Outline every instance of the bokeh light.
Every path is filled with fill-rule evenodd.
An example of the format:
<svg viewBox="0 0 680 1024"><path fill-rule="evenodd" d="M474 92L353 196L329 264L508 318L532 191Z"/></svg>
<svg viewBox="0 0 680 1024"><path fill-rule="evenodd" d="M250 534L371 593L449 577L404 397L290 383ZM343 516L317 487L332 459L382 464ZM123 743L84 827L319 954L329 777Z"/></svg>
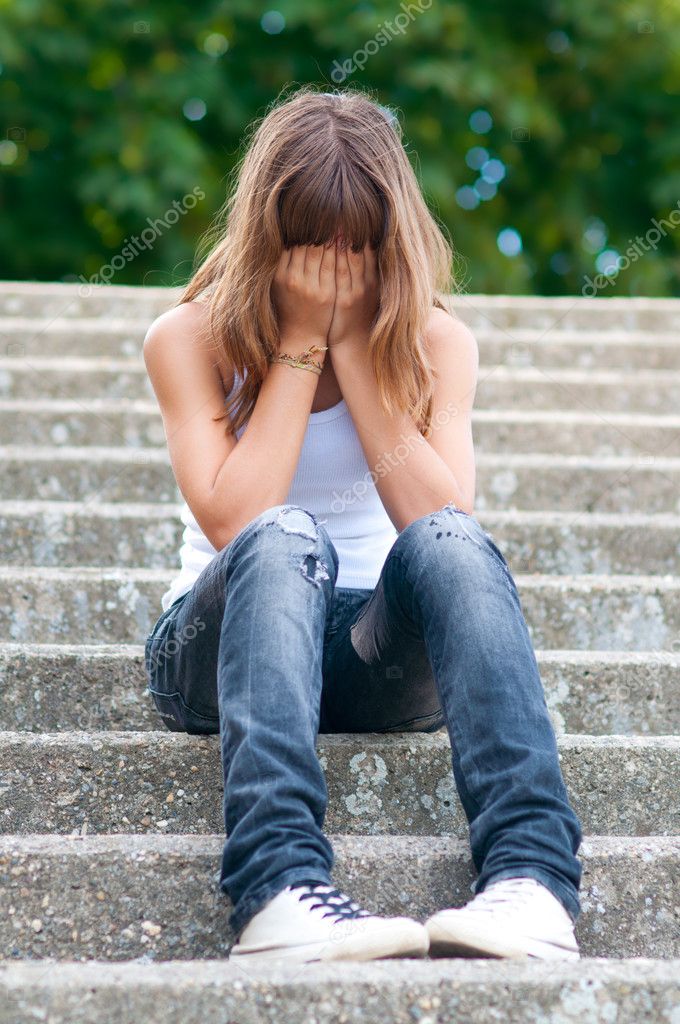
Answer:
<svg viewBox="0 0 680 1024"><path fill-rule="evenodd" d="M505 177L506 171L505 165L499 159L490 159L484 163L481 169L481 176L485 182L496 184L500 182Z"/></svg>
<svg viewBox="0 0 680 1024"><path fill-rule="evenodd" d="M207 111L205 102L199 98L191 98L185 102L182 109L185 117L191 121L199 121L204 118Z"/></svg>
<svg viewBox="0 0 680 1024"><path fill-rule="evenodd" d="M510 227L501 230L497 236L497 247L502 254L508 257L513 258L519 255L522 251L523 246L521 236L517 230Z"/></svg>
<svg viewBox="0 0 680 1024"><path fill-rule="evenodd" d="M465 157L465 162L471 169L478 170L489 160L489 153L484 147L476 146L468 150Z"/></svg>
<svg viewBox="0 0 680 1024"><path fill-rule="evenodd" d="M493 121L491 115L485 109L478 109L471 114L469 120L469 125L472 131L478 134L485 134L493 127Z"/></svg>
<svg viewBox="0 0 680 1024"><path fill-rule="evenodd" d="M618 263L620 255L616 250L609 248L599 253L595 261L598 272L608 275L615 275L619 272Z"/></svg>
<svg viewBox="0 0 680 1024"><path fill-rule="evenodd" d="M203 40L202 48L206 54L216 57L221 56L228 50L229 42L227 38L222 33L211 33Z"/></svg>
<svg viewBox="0 0 680 1024"><path fill-rule="evenodd" d="M268 34L273 35L282 32L286 24L284 16L278 11L274 10L270 10L262 15L260 22L261 28Z"/></svg>
<svg viewBox="0 0 680 1024"><path fill-rule="evenodd" d="M556 30L549 33L546 38L546 44L549 50L553 53L560 54L566 52L571 46L571 42L566 33L560 30Z"/></svg>
<svg viewBox="0 0 680 1024"><path fill-rule="evenodd" d="M550 268L556 273L561 276L568 274L572 268L572 263L566 253L562 252L557 252L552 255L549 262Z"/></svg>
<svg viewBox="0 0 680 1024"><path fill-rule="evenodd" d="M0 165L6 166L10 166L16 161L18 154L18 148L14 142L10 140L0 141Z"/></svg>
<svg viewBox="0 0 680 1024"><path fill-rule="evenodd" d="M497 186L481 177L474 182L474 191L478 194L481 199L486 201L494 198L497 192Z"/></svg>
<svg viewBox="0 0 680 1024"><path fill-rule="evenodd" d="M477 192L471 186L463 186L456 191L455 196L456 201L460 207L466 210L471 210L476 208L480 202L480 198Z"/></svg>
<svg viewBox="0 0 680 1024"><path fill-rule="evenodd" d="M582 240L583 247L590 253L595 254L601 251L606 244L607 240L607 231L606 226L600 218L590 218L587 222L583 233Z"/></svg>

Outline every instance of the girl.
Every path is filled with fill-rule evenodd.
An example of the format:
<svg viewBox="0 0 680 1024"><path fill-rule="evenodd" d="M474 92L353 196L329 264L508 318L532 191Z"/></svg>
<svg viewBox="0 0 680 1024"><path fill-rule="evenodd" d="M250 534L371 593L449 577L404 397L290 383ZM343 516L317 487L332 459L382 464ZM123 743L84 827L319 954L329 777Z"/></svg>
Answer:
<svg viewBox="0 0 680 1024"><path fill-rule="evenodd" d="M145 644L149 690L168 729L220 734L226 835L219 885L233 900L234 958L245 961L363 959L407 955L579 958L573 927L578 913L580 825L568 801L537 665L513 578L503 555L473 515L475 476L471 416L478 366L477 343L468 328L448 313L439 297L450 290L451 249L425 205L393 115L358 90L319 92L307 85L269 111L251 137L219 237L174 308L153 322L144 341L145 363L161 409L173 471L184 499L181 570L162 599L162 612ZM333 849L322 830L328 792L314 746L318 733L433 731L448 728L454 778L469 824L473 859L479 874L473 899L462 909L444 909L425 922L372 915L332 885Z"/></svg>

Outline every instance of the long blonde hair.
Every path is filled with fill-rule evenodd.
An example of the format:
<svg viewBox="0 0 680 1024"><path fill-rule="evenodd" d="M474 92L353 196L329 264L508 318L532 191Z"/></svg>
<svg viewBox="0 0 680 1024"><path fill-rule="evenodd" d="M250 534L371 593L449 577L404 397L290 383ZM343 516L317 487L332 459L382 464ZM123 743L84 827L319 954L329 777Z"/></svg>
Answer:
<svg viewBox="0 0 680 1024"><path fill-rule="evenodd" d="M425 437L431 432L433 373L423 346L424 329L433 305L446 308L438 295L453 291L452 264L454 250L427 207L403 145L400 124L392 112L355 87L327 92L306 84L282 101L278 99L263 118L251 126L249 143L233 174L235 185L203 242L211 247L181 295L177 305L208 295L210 328L215 346L243 378L223 415L229 417L231 431L239 428L251 413L271 357L278 351L279 333L270 287L283 247L328 244L340 230L356 252L368 242L376 247L379 272L379 306L367 343L385 413L408 412Z"/></svg>

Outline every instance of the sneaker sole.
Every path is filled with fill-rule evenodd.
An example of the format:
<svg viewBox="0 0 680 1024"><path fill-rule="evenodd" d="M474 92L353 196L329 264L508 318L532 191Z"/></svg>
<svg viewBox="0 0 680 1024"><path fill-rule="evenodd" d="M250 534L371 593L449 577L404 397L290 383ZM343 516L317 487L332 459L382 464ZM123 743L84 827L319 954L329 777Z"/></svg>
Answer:
<svg viewBox="0 0 680 1024"><path fill-rule="evenodd" d="M532 958L550 960L580 960L580 954L577 948L561 946L539 940L524 939L513 942L503 941L481 930L464 926L463 922L451 923L434 921L425 924L430 938L430 956L435 957L451 956L465 958L531 959Z"/></svg>
<svg viewBox="0 0 680 1024"><path fill-rule="evenodd" d="M342 960L349 961L365 961L377 959L403 958L421 958L426 956L429 948L429 937L423 925L421 935L414 933L413 929L400 933L393 928L389 935L368 935L356 936L353 943L347 939L341 942L332 939L323 941L288 946L261 948L232 948L229 958L238 963L271 964L278 962L293 962L302 963L318 961L329 962Z"/></svg>

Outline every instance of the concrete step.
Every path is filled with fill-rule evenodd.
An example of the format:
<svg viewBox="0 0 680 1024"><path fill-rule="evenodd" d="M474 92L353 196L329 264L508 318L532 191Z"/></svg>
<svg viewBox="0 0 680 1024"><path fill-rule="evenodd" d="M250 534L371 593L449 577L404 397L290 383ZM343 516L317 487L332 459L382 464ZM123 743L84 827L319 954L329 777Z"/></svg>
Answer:
<svg viewBox="0 0 680 1024"><path fill-rule="evenodd" d="M680 453L680 416L661 416L620 413L532 411L528 412L480 410L473 414L473 430L476 448L481 452L508 453L516 454L541 452L567 455L648 457L651 466L656 458L678 457Z"/></svg>
<svg viewBox="0 0 680 1024"><path fill-rule="evenodd" d="M680 301L676 299L659 299L567 296L563 297L484 295L450 295L444 303L475 330L513 331L518 328L522 329L531 328L554 334L559 331L585 330L598 332L639 330L668 332L680 328Z"/></svg>
<svg viewBox="0 0 680 1024"><path fill-rule="evenodd" d="M481 410L473 414L475 446L479 452L524 454L534 452L574 455L664 458L680 456L680 416L585 412L532 411L526 412ZM87 399L82 401L39 399L0 399L0 445L43 445L48 441L56 446L86 445L140 447L166 445L165 435L157 403L149 401Z"/></svg>
<svg viewBox="0 0 680 1024"><path fill-rule="evenodd" d="M476 459L477 470L476 513L497 509L539 511L626 513L644 512L650 514L680 512L680 459L657 456L610 456L518 454L507 452L501 455L481 452Z"/></svg>
<svg viewBox="0 0 680 1024"><path fill-rule="evenodd" d="M0 962L0 996L11 1024L35 1024L49 1006L49 1024L128 1024L132 1020L153 1024L212 1024L225 1020L246 1024L335 1024L352 1021L404 1024L464 1021L468 1024L547 1022L555 1024L610 1022L633 1024L649 1021L671 1024L678 1006L680 961L583 959L575 964L441 959L412 959L363 963L311 964L293 971L236 966L222 959L169 962L63 963L42 959L37 962Z"/></svg>
<svg viewBox="0 0 680 1024"><path fill-rule="evenodd" d="M550 297L463 294L443 297L446 305L456 310L459 316L476 329L512 330L518 327L552 331L585 329L590 331L637 330L669 332L680 328L680 302L676 299L616 298L605 295L593 298L577 296ZM91 285L86 282L74 283L10 282L0 282L0 315L14 318L49 319L90 317L139 319L149 321L174 304L181 294L181 288L145 287L110 285Z"/></svg>
<svg viewBox="0 0 680 1024"><path fill-rule="evenodd" d="M233 939L228 926L230 903L218 886L224 836L94 835L90 836L9 836L0 838L0 945L8 958L37 958L122 960L143 955L147 960L224 957ZM584 868L581 890L582 912L576 925L583 956L672 958L680 956L677 915L680 839L661 837L629 838L587 837L580 850ZM388 914L409 914L421 920L446 905L463 905L470 897L474 874L466 842L448 837L330 836L336 855L334 880L369 909Z"/></svg>
<svg viewBox="0 0 680 1024"><path fill-rule="evenodd" d="M0 560L6 565L83 566L175 568L184 527L179 518L179 506L148 504L23 501L0 501ZM503 552L513 573L600 574L671 574L677 569L680 553L680 516L636 513L478 511L476 517Z"/></svg>
<svg viewBox="0 0 680 1024"><path fill-rule="evenodd" d="M87 281L72 283L18 282L0 282L0 317L28 319L32 321L89 318L101 318L105 320L126 318L142 321L149 321L171 307L179 297L182 289L178 287L144 287L121 285L91 285Z"/></svg>
<svg viewBox="0 0 680 1024"><path fill-rule="evenodd" d="M141 645L0 644L0 721L9 729L42 732L65 730L158 730L159 714L146 693L146 676ZM536 655L555 731L563 733L663 735L680 731L680 703L677 698L680 669L680 652L599 652L538 649Z"/></svg>
<svg viewBox="0 0 680 1024"><path fill-rule="evenodd" d="M164 448L103 447L64 447L8 445L0 448L0 494L2 498L82 501L93 507L102 502L132 501L175 504L182 500L174 479L167 452ZM663 478L658 475L659 485L663 486ZM680 477L680 459L678 469Z"/></svg>
<svg viewBox="0 0 680 1024"><path fill-rule="evenodd" d="M0 567L0 585L5 599L0 607L0 641L58 643L143 643L160 614L160 599L175 573L154 569ZM561 576L517 574L515 579L535 647L627 651L677 650L680 627L680 576Z"/></svg>
<svg viewBox="0 0 680 1024"><path fill-rule="evenodd" d="M574 410L623 413L674 414L680 406L680 371L637 369L633 371L494 366L482 364L479 368L479 379L475 400L475 409ZM81 400L85 394L88 400L154 400L154 393L142 359L110 359L99 357L0 357L0 399Z"/></svg>
<svg viewBox="0 0 680 1024"><path fill-rule="evenodd" d="M44 357L0 357L0 398L28 399L32 398L78 400L83 398L108 400L120 398L154 400L153 390L142 359L110 359L99 357L50 356Z"/></svg>
<svg viewBox="0 0 680 1024"><path fill-rule="evenodd" d="M547 367L517 367L480 365L478 386L475 397L475 408L485 410L565 410L570 409L605 414L610 411L620 413L675 414L680 406L680 375L677 371L641 369L630 371L594 369L567 369Z"/></svg>
<svg viewBox="0 0 680 1024"><path fill-rule="evenodd" d="M481 362L493 365L574 369L617 369L627 371L639 369L656 370L680 370L680 353L675 332L621 330L595 331L584 328L576 330L545 330L533 328L514 328L510 331L499 330L489 325L479 324L475 331Z"/></svg>
<svg viewBox="0 0 680 1024"><path fill-rule="evenodd" d="M590 457L579 455L494 454L480 453L477 458L476 512L500 510L608 512L680 513L680 458L647 457ZM0 499L87 501L90 506L105 502L178 503L182 500L175 483L166 449L161 448L0 446Z"/></svg>
<svg viewBox="0 0 680 1024"><path fill-rule="evenodd" d="M0 316L0 352L2 356L28 360L41 359L47 355L51 357L89 357L109 359L136 358L141 359L144 336L151 321L143 318L107 317L41 317Z"/></svg>
<svg viewBox="0 0 680 1024"><path fill-rule="evenodd" d="M68 445L124 446L129 447L166 446L165 436L157 403L149 401L85 399L80 400L20 399L0 400L0 445L28 444L33 445L49 443L55 446Z"/></svg>
<svg viewBox="0 0 680 1024"><path fill-rule="evenodd" d="M0 832L5 833L109 833L218 833L223 827L223 789L219 734L199 737L167 732L158 719L159 732L60 732L48 734L0 732ZM469 830L454 785L448 736L445 730L435 734L401 734L323 735L316 746L327 780L330 799L325 827L332 832L362 835L448 835L466 838ZM675 781L680 775L680 737L567 736L559 737L562 768L572 803L588 835L680 835L680 808L677 803Z"/></svg>
<svg viewBox="0 0 680 1024"><path fill-rule="evenodd" d="M672 331L615 329L604 331L587 328L545 330L540 328L519 326L508 330L499 329L483 319L474 328L482 364L573 369L680 370L680 350L677 343L677 333ZM141 358L143 339L152 318L132 317L73 317L36 319L17 317L1 317L0 322L0 355L34 360L49 357L93 357L107 359Z"/></svg>

